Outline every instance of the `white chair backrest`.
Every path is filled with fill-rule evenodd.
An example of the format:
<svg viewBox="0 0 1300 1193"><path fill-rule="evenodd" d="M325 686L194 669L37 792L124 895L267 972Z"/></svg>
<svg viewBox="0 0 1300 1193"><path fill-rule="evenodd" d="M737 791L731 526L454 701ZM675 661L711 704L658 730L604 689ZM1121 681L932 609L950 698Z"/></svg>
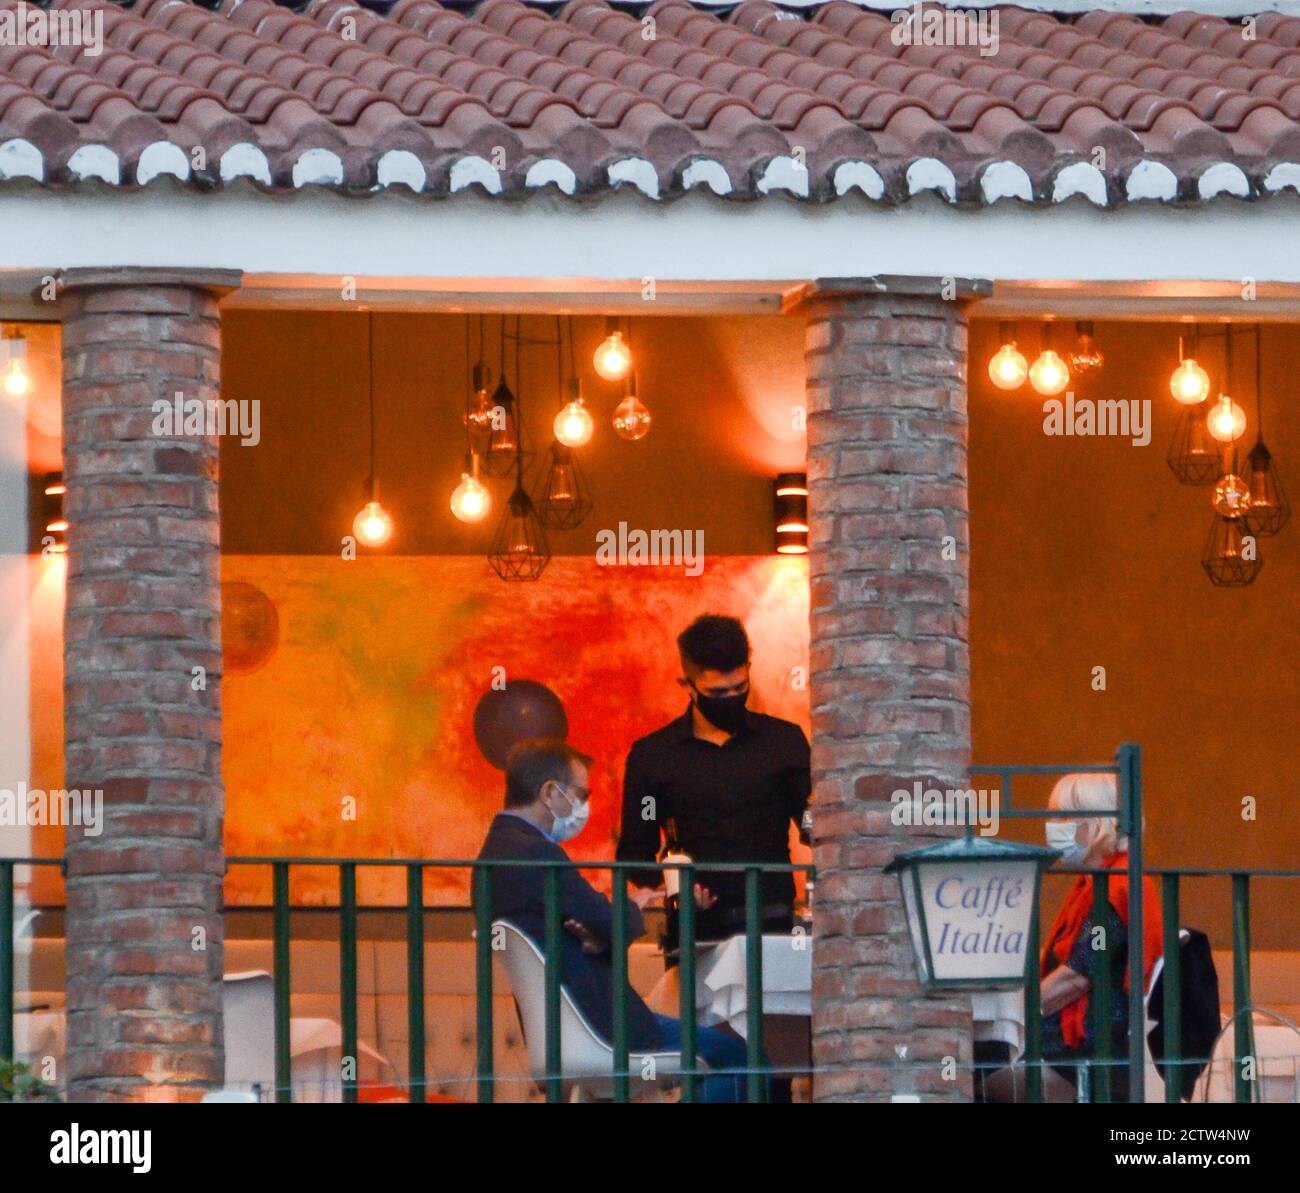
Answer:
<svg viewBox="0 0 1300 1193"><path fill-rule="evenodd" d="M274 1087L274 986L270 973L256 972L228 974L223 982L223 1002L225 1041L225 1082L228 1087L249 1088L258 1083L269 1096Z"/></svg>
<svg viewBox="0 0 1300 1193"><path fill-rule="evenodd" d="M501 955L520 1013L531 1073L534 1078L546 1077L545 988L546 961L540 949L512 921L498 920L493 923L494 939L500 934L504 947ZM599 1038L562 987L560 1001L561 1071L566 1078L611 1076L613 1071L613 1049Z"/></svg>
<svg viewBox="0 0 1300 1193"><path fill-rule="evenodd" d="M207 1092L200 1101L204 1103L257 1103L259 1099L250 1091L226 1089L224 1088Z"/></svg>

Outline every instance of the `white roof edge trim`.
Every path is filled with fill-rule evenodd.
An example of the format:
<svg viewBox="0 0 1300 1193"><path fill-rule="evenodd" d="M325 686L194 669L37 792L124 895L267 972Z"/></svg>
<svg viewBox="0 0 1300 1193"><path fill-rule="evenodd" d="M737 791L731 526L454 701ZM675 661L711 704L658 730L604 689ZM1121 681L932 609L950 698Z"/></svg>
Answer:
<svg viewBox="0 0 1300 1193"><path fill-rule="evenodd" d="M683 172L682 181L684 187L689 190L698 186L707 186L715 195L723 196L731 194L733 189L731 180L723 164L715 159L707 158L698 158L691 162Z"/></svg>
<svg viewBox="0 0 1300 1193"><path fill-rule="evenodd" d="M342 161L338 154L332 150L319 147L306 149L295 161L292 173L293 184L297 188L310 185L341 185L344 178L344 169Z"/></svg>
<svg viewBox="0 0 1300 1193"><path fill-rule="evenodd" d="M1284 162L1276 165L1270 170L1263 182L1264 189L1272 194L1276 194L1289 187L1300 193L1300 163L1292 162Z"/></svg>
<svg viewBox="0 0 1300 1193"><path fill-rule="evenodd" d="M611 187L626 183L634 186L649 198L658 199L660 195L658 174L652 162L642 157L632 156L615 162L608 167L607 176Z"/></svg>
<svg viewBox="0 0 1300 1193"><path fill-rule="evenodd" d="M220 177L224 183L242 177L247 177L268 186L273 185L269 162L265 154L259 147L248 142L239 142L232 146L222 155L219 166Z"/></svg>
<svg viewBox="0 0 1300 1193"><path fill-rule="evenodd" d="M68 169L79 179L97 178L113 186L119 185L121 178L121 164L117 154L106 145L99 144L81 145L68 160Z"/></svg>
<svg viewBox="0 0 1300 1193"><path fill-rule="evenodd" d="M405 186L416 193L422 192L427 182L426 170L418 157L409 150L389 150L382 155L377 164L376 175L376 185L380 188L399 186Z"/></svg>
<svg viewBox="0 0 1300 1193"><path fill-rule="evenodd" d="M489 195L500 195L502 188L500 172L484 158L478 155L467 155L455 161L451 168L449 185L450 191L454 193L468 188L474 185L480 185Z"/></svg>
<svg viewBox="0 0 1300 1193"><path fill-rule="evenodd" d="M1198 195L1203 200L1209 200L1221 194L1226 194L1241 198L1248 198L1251 192L1249 180L1243 171L1237 165L1226 162L1218 162L1207 168L1198 178Z"/></svg>
<svg viewBox="0 0 1300 1193"><path fill-rule="evenodd" d="M855 188L861 190L869 199L878 200L883 198L885 190L883 178L877 170L867 162L858 159L839 163L834 172L833 183L836 195L842 197Z"/></svg>
<svg viewBox="0 0 1300 1193"><path fill-rule="evenodd" d="M1066 166L1057 173L1053 185L1053 202L1060 203L1075 195L1083 195L1097 207L1106 207L1108 202L1107 186L1104 174L1095 166L1087 162L1075 162Z"/></svg>
<svg viewBox="0 0 1300 1193"><path fill-rule="evenodd" d="M530 188L538 189L554 183L564 195L573 195L577 189L577 178L572 168L564 162L555 158L543 158L533 163L526 172L525 185Z"/></svg>
<svg viewBox="0 0 1300 1193"><path fill-rule="evenodd" d="M990 163L981 174L981 190L985 203L992 204L1003 198L1013 198L1028 202L1033 202L1033 189L1032 182L1026 170L1017 163L1003 160Z"/></svg>
<svg viewBox="0 0 1300 1193"><path fill-rule="evenodd" d="M809 195L809 173L806 163L798 158L788 155L779 155L772 158L767 164L756 185L759 192L765 195L777 190L784 190L805 198Z"/></svg>
<svg viewBox="0 0 1300 1193"><path fill-rule="evenodd" d="M1177 178L1169 167L1160 162L1144 158L1136 164L1129 173L1126 183L1126 196L1131 201L1150 200L1168 202L1176 198L1177 190Z"/></svg>
<svg viewBox="0 0 1300 1193"><path fill-rule="evenodd" d="M29 141L21 138L13 138L0 143L0 178L11 179L26 177L39 182L43 181L45 174L43 157L39 149Z"/></svg>
<svg viewBox="0 0 1300 1193"><path fill-rule="evenodd" d="M924 157L914 161L907 167L906 178L910 195L915 195L928 190L939 191L951 204L956 202L956 181L952 169L936 158Z"/></svg>
<svg viewBox="0 0 1300 1193"><path fill-rule="evenodd" d="M165 175L171 176L183 181L188 180L192 172L189 158L182 147L172 142L163 140L151 143L142 152L136 165L136 182L141 185L146 185L155 178Z"/></svg>

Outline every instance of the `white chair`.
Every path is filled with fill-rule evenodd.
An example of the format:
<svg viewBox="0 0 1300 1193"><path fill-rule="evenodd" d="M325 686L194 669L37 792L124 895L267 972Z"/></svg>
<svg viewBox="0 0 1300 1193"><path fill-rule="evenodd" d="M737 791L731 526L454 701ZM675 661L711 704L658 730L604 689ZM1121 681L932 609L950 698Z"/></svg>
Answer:
<svg viewBox="0 0 1300 1193"><path fill-rule="evenodd" d="M545 983L546 961L539 947L515 925L504 919L493 922L493 940L503 940L502 958L518 1008L532 1077L540 1083L546 1079ZM577 1007L568 991L561 985L560 1010L560 1070L566 1097L612 1098L613 1089L614 1054L612 1047L600 1038ZM681 1074L680 1052L630 1053L629 1069L638 1083L642 1072L653 1072L656 1083L665 1076Z"/></svg>
<svg viewBox="0 0 1300 1193"><path fill-rule="evenodd" d="M202 1103L257 1103L258 1099L252 1092L243 1090L235 1090L224 1088L210 1091L203 1096Z"/></svg>
<svg viewBox="0 0 1300 1193"><path fill-rule="evenodd" d="M223 1007L225 1046L225 1087L252 1090L257 1086L267 1100L273 1100L275 1076L274 1017L274 987L272 975L262 970L226 974L223 983Z"/></svg>

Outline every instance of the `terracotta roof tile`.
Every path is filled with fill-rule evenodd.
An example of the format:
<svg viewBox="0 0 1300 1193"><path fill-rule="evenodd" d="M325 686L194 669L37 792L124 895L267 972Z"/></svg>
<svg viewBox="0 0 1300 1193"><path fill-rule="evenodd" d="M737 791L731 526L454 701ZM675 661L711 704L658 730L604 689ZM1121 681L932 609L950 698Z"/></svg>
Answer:
<svg viewBox="0 0 1300 1193"><path fill-rule="evenodd" d="M660 200L699 186L734 199L781 190L819 201L857 190L888 204L931 190L956 203L1055 202L1077 195L1108 205L1145 197L1197 202L1224 193L1257 198L1294 185L1300 174L1300 17L1260 15L1251 40L1234 22L1186 11L1160 19L1102 10L1064 16L1000 6L995 47L900 38L913 10L892 15L840 0L794 10L763 0L715 11L681 0L623 6L621 1L427 0L309 0L292 6L265 0L222 0L216 9L186 0L51 0L50 7L102 14L105 46L0 46L0 151L0 179L22 175L56 186L91 177L131 187L165 174L202 187L244 179L273 190L321 184L360 194L399 185L435 195L473 186L504 196L552 186L579 196L630 184ZM26 13L26 0L0 0L0 7Z"/></svg>

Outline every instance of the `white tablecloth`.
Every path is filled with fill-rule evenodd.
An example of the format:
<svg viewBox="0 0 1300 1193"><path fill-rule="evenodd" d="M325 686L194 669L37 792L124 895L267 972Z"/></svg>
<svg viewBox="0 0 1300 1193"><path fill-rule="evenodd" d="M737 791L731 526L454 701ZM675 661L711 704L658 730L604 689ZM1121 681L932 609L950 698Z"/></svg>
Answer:
<svg viewBox="0 0 1300 1193"><path fill-rule="evenodd" d="M745 1036L747 1004L745 938L739 934L700 951L697 959L696 992L697 1021L702 1027L727 1022L741 1037ZM811 937L786 934L765 934L763 938L763 1010L766 1015L811 1016ZM680 1011L679 970L675 967L665 973L647 1000L653 1010L676 1017Z"/></svg>
<svg viewBox="0 0 1300 1193"><path fill-rule="evenodd" d="M697 1022L704 1026L727 1022L739 1035L745 1036L747 1004L745 938L739 934L699 952L696 988ZM763 1008L765 1014L811 1016L811 975L812 945L810 937L768 933L763 938ZM1023 992L1016 991L972 993L974 1036L978 1040L1001 1040L1010 1044L1016 1057L1024 1051ZM681 1009L677 968L666 972L646 1000L654 1011L676 1017Z"/></svg>
<svg viewBox="0 0 1300 1193"><path fill-rule="evenodd" d="M973 1034L975 1041L1001 1041L1011 1045L1013 1060L1024 1053L1024 999L1022 990L995 992L976 991L972 993Z"/></svg>

